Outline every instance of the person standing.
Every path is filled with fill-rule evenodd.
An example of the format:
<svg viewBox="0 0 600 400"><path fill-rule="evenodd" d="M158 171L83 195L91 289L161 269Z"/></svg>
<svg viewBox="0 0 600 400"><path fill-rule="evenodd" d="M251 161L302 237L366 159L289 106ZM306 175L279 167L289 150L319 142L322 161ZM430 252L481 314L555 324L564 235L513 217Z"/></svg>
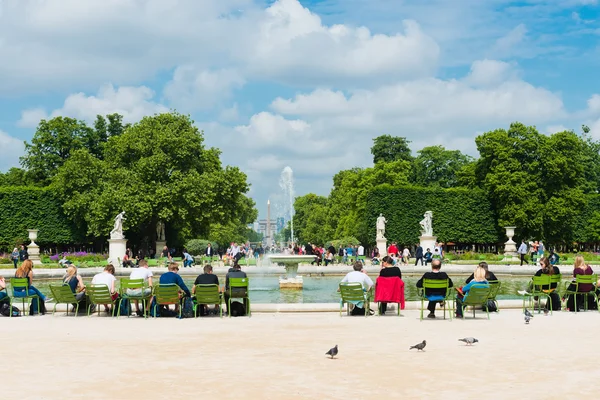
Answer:
<svg viewBox="0 0 600 400"><path fill-rule="evenodd" d="M406 247L405 247L402 253L402 260L404 265L408 265L411 253L410 255L410 253L409 249Z"/></svg>
<svg viewBox="0 0 600 400"><path fill-rule="evenodd" d="M520 256L520 265L522 266L524 262L528 265L529 265L529 263L525 258L526 255L528 251L527 245L525 242L525 240L522 240L521 244L518 249L518 251L517 251Z"/></svg>
<svg viewBox="0 0 600 400"><path fill-rule="evenodd" d="M423 249L421 245L419 245L416 249L415 254L415 258L416 258L415 262L415 266L417 266L417 264L420 260L421 262L421 267L424 263L423 256Z"/></svg>
<svg viewBox="0 0 600 400"><path fill-rule="evenodd" d="M19 260L19 252L17 248L15 247L12 252L11 255L11 259L13 262L15 270L17 268L17 264Z"/></svg>
<svg viewBox="0 0 600 400"><path fill-rule="evenodd" d="M29 258L27 250L26 250L24 245L20 245L21 248L19 252L19 260L21 263Z"/></svg>
<svg viewBox="0 0 600 400"><path fill-rule="evenodd" d="M542 259L540 258L544 257L544 249L545 251L544 245L542 241L539 241L538 247L537 249L539 258Z"/></svg>

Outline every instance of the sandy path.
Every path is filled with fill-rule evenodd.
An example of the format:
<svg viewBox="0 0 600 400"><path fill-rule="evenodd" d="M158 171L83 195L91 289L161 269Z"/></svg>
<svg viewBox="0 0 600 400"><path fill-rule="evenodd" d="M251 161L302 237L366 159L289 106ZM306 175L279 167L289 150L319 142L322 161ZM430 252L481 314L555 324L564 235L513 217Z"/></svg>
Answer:
<svg viewBox="0 0 600 400"><path fill-rule="evenodd" d="M595 380L600 371L600 364L596 355L597 332L600 327L600 313L556 313L553 317L537 316L526 326L519 311L507 310L492 316L491 322L484 319L458 321L428 320L419 323L417 311L406 311L404 317L340 317L336 314L255 314L250 318L178 320L172 319L145 320L138 318L125 319L49 316L40 317L2 318L4 372L3 399L147 399L204 398L211 395L220 399L387 399L401 398L472 399L491 398L564 399L596 395ZM482 342L469 348L456 340L465 336L475 336ZM423 340L429 341L425 352L408 351L409 346ZM341 353L332 361L323 354L337 343Z"/></svg>

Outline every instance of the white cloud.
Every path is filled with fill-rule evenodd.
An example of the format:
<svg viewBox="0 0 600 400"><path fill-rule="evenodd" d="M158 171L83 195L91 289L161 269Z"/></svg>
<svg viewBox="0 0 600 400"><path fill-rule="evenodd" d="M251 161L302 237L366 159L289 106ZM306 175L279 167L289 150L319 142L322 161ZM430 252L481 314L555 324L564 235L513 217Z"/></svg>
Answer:
<svg viewBox="0 0 600 400"><path fill-rule="evenodd" d="M516 77L516 72L510 64L500 61L485 59L483 60L477 60L472 64L469 75L465 78L465 82L477 87L486 87L498 85L508 80L514 80Z"/></svg>
<svg viewBox="0 0 600 400"><path fill-rule="evenodd" d="M177 108L184 110L196 110L209 109L223 100L231 97L233 89L243 87L245 80L238 71L230 69L223 69L215 71L203 70L198 70L191 66L183 66L177 68L174 73L173 78L165 87L164 92L165 97Z"/></svg>
<svg viewBox="0 0 600 400"><path fill-rule="evenodd" d="M592 114L600 114L600 95L598 94L594 94L588 99L587 103L589 112Z"/></svg>
<svg viewBox="0 0 600 400"><path fill-rule="evenodd" d="M505 35L498 39L495 44L493 53L498 57L506 57L513 51L515 47L521 44L524 40L526 36L527 30L526 26L523 24L519 24L511 30Z"/></svg>
<svg viewBox="0 0 600 400"><path fill-rule="evenodd" d="M147 115L168 111L168 107L153 102L154 92L145 86L135 87L124 86L116 89L110 84L101 87L96 95L88 96L84 93L77 93L69 95L65 100L62 108L55 110L48 114L43 109L37 108L23 111L18 125L24 127L36 127L40 119L46 119L58 116L66 116L91 122L95 120L97 115L104 115L114 113L122 114L125 122L135 122Z"/></svg>
<svg viewBox="0 0 600 400"><path fill-rule="evenodd" d="M23 155L25 150L23 140L15 138L4 132L0 129L0 171L5 171L13 167L19 167L19 157Z"/></svg>

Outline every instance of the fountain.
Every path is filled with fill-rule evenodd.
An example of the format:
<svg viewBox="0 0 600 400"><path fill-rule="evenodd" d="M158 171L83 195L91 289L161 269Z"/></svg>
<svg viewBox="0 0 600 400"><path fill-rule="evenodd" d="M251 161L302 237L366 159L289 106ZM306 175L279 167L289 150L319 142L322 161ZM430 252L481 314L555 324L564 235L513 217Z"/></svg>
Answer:
<svg viewBox="0 0 600 400"><path fill-rule="evenodd" d="M294 214L294 197L293 176L293 172L290 166L286 166L281 173L279 184L281 188L284 192L284 203L289 200L289 210L288 207L284 207L284 212L286 215L289 211L290 231L291 231L290 238L290 243L294 242L293 216Z"/></svg>
<svg viewBox="0 0 600 400"><path fill-rule="evenodd" d="M272 262L285 267L287 275L280 277L279 281L280 289L302 289L303 285L303 280L301 275L297 275L298 267L301 262L313 262L315 257L311 255L299 255L273 254L268 257Z"/></svg>

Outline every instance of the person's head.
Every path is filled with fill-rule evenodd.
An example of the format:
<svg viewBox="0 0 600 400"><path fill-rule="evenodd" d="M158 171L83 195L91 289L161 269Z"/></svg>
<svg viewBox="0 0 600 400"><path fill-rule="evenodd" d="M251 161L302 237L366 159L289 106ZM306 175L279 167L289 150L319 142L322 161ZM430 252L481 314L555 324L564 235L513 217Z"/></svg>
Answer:
<svg viewBox="0 0 600 400"><path fill-rule="evenodd" d="M486 280L486 271L483 267L479 266L475 269L474 274L474 281L481 282Z"/></svg>
<svg viewBox="0 0 600 400"><path fill-rule="evenodd" d="M430 248L427 248L426 251L429 252L430 252Z"/></svg>
<svg viewBox="0 0 600 400"><path fill-rule="evenodd" d="M580 255L577 255L575 258L574 265L574 269L577 268L584 270L588 267L587 266L585 263L584 257Z"/></svg>
<svg viewBox="0 0 600 400"><path fill-rule="evenodd" d="M482 268L486 271L488 271L488 266L487 262L481 262L477 265Z"/></svg>
<svg viewBox="0 0 600 400"><path fill-rule="evenodd" d="M143 259L142 258L139 262L139 267L148 268L148 264L147 260Z"/></svg>
<svg viewBox="0 0 600 400"><path fill-rule="evenodd" d="M17 252L18 250L19 249L15 247L13 250L13 252Z"/></svg>
<svg viewBox="0 0 600 400"><path fill-rule="evenodd" d="M20 246L23 251L25 249L25 247L23 244Z"/></svg>
<svg viewBox="0 0 600 400"><path fill-rule="evenodd" d="M525 240L523 238L521 242L524 244L525 244Z"/></svg>
<svg viewBox="0 0 600 400"><path fill-rule="evenodd" d="M241 270L241 265L240 267L239 263L235 262L232 268L236 270Z"/></svg>
<svg viewBox="0 0 600 400"><path fill-rule="evenodd" d="M207 247L211 247L211 243L207 243Z"/></svg>
<svg viewBox="0 0 600 400"><path fill-rule="evenodd" d="M66 270L66 274L64 280L64 282L68 282L75 277L76 277L77 273L77 269L76 266L72 265L70 265Z"/></svg>
<svg viewBox="0 0 600 400"><path fill-rule="evenodd" d="M361 271L363 268L363 264L359 261L357 261L353 263L353 267L354 271Z"/></svg>
<svg viewBox="0 0 600 400"><path fill-rule="evenodd" d="M33 268L33 264L31 260L27 259L19 266L15 274L16 277L18 277L22 278L27 277L32 270Z"/></svg>
<svg viewBox="0 0 600 400"><path fill-rule="evenodd" d="M112 275L116 274L115 273L115 268L112 264L108 264L104 269L104 271Z"/></svg>
<svg viewBox="0 0 600 400"><path fill-rule="evenodd" d="M383 266L385 267L389 267L393 266L393 259L389 256L384 256L381 261Z"/></svg>
<svg viewBox="0 0 600 400"><path fill-rule="evenodd" d="M541 257L539 261L541 267L544 272L551 275L553 274L554 270L551 266L551 265L548 258L546 257Z"/></svg>
<svg viewBox="0 0 600 400"><path fill-rule="evenodd" d="M164 251L168 251L168 247L165 245L163 248Z"/></svg>
<svg viewBox="0 0 600 400"><path fill-rule="evenodd" d="M205 274L212 274L213 270L213 267L212 266L207 264L207 265L204 266L203 270Z"/></svg>
<svg viewBox="0 0 600 400"><path fill-rule="evenodd" d="M178 273L179 269L179 267L177 263L175 262L171 262L173 263L169 263L168 267L168 271L176 273Z"/></svg>
<svg viewBox="0 0 600 400"><path fill-rule="evenodd" d="M441 264L442 266L441 260L436 259L431 262L431 266L432 270L437 271L439 271L441 268Z"/></svg>

